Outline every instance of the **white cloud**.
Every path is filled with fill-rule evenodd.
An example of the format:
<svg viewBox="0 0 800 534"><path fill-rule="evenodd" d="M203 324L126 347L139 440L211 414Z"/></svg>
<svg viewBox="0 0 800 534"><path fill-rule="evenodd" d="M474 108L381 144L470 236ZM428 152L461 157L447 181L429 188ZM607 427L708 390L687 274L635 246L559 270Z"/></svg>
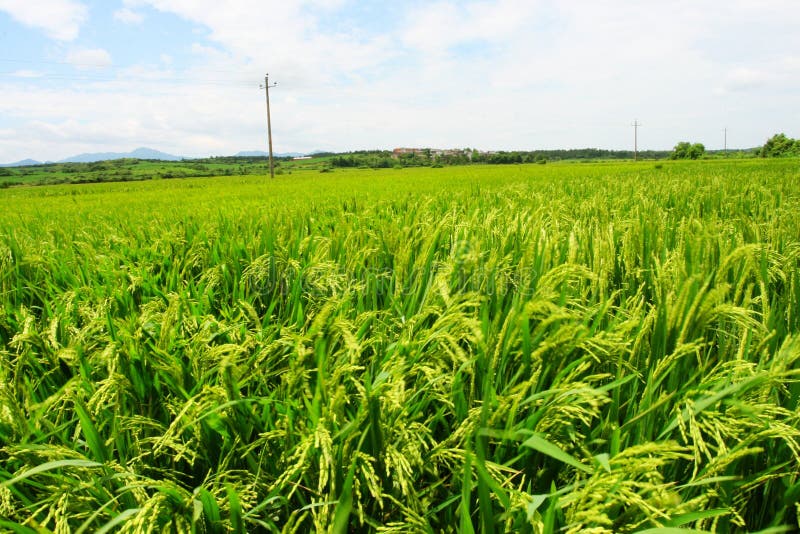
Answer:
<svg viewBox="0 0 800 534"><path fill-rule="evenodd" d="M717 89L716 94L722 95L732 93L758 92L763 93L767 92L796 91L800 88L800 58L793 56L784 56L763 62L756 66L740 65L730 69L726 72L722 80L722 84Z"/></svg>
<svg viewBox="0 0 800 534"><path fill-rule="evenodd" d="M11 15L17 21L25 25L43 30L51 38L61 41L71 41L77 38L81 26L87 18L88 10L84 4L75 0L38 0L34 2L29 0L0 0L0 11L4 11Z"/></svg>
<svg viewBox="0 0 800 534"><path fill-rule="evenodd" d="M126 7L118 10L114 12L114 18L119 21L128 24L139 24L144 20L144 16L140 13Z"/></svg>
<svg viewBox="0 0 800 534"><path fill-rule="evenodd" d="M727 76L727 88L734 90L744 90L762 86L767 82L769 75L759 70L745 67L732 70Z"/></svg>
<svg viewBox="0 0 800 534"><path fill-rule="evenodd" d="M40 72L36 71L27 69L21 69L23 70L18 70L12 73L11 76L19 78L38 78L44 75Z"/></svg>
<svg viewBox="0 0 800 534"><path fill-rule="evenodd" d="M112 64L112 60L110 54L104 49L96 48L98 49L76 49L68 53L66 58L66 62L81 70L98 69L109 68Z"/></svg>
<svg viewBox="0 0 800 534"><path fill-rule="evenodd" d="M473 2L469 3L446 1L422 5L411 10L407 13L406 28L402 35L405 44L418 49L427 54L441 54L451 47L461 44L480 42L494 44L506 42L509 37L523 30L531 33L530 28L541 8L539 1L509 0L499 0L495 2Z"/></svg>
<svg viewBox="0 0 800 534"><path fill-rule="evenodd" d="M326 24L325 10L333 9L342 2L335 0L310 0L294 2L282 2L258 0L242 0L226 2L215 0L127 0L129 6L148 5L156 10L175 14L210 30L209 39L223 48L230 57L252 65L254 74L266 70L288 73L296 81L311 85L348 75L358 70L378 66L396 53L391 39L381 36L368 36L361 32L345 32Z"/></svg>
<svg viewBox="0 0 800 534"><path fill-rule="evenodd" d="M0 143L0 161L14 161L16 154L24 153L44 159L58 160L76 153L91 151L130 150L138 146L150 146L181 155L196 156L212 153L229 155L252 143L246 139L261 139L262 98L246 98L252 92L214 86L187 87L162 81L125 81L107 82L83 88L36 89L1 84L0 114L14 124L14 135ZM47 99L49 106L36 106L37 99Z"/></svg>
<svg viewBox="0 0 800 534"><path fill-rule="evenodd" d="M57 158L98 149L125 150L144 145L184 155L228 154L265 145L264 97L257 87L266 72L280 84L271 95L275 150L390 148L400 145L471 146L488 149L514 149L582 147L627 148L632 145L634 117L645 124L639 131L640 147L669 149L679 140L699 141L712 149L722 145L722 128L729 127L729 146L756 146L778 130L798 138L796 109L800 109L800 33L800 4L793 0L686 0L626 2L619 0L440 0L430 3L392 4L378 21L363 3L334 0L283 2L263 0L124 0L125 7L154 21L166 12L192 22L197 32L164 57L157 54L113 71L120 81L89 84L84 81L54 92L43 81L19 78L0 86L0 119L18 132L18 140L0 142L0 160ZM101 50L95 58L74 59L78 64L110 65L111 58Z"/></svg>

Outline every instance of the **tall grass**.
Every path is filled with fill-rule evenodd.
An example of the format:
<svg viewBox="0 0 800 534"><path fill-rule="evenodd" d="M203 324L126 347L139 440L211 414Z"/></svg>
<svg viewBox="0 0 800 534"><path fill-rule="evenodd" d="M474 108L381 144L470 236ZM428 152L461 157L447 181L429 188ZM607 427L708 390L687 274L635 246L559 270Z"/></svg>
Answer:
<svg viewBox="0 0 800 534"><path fill-rule="evenodd" d="M407 531L630 532L683 527L710 531L797 530L800 463L800 339L800 186L795 162L736 164L588 165L434 169L296 175L267 184L253 179L180 181L10 190L0 192L0 468L0 527L17 532L98 532Z"/></svg>

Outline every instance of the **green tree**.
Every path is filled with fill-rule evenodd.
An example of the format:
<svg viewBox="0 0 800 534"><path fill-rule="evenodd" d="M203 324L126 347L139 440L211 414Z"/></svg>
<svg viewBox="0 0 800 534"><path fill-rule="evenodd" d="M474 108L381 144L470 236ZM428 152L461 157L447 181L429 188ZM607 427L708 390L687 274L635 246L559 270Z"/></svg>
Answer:
<svg viewBox="0 0 800 534"><path fill-rule="evenodd" d="M676 144L671 154L670 155L670 159L685 159L688 157L688 153L691 147L691 144L687 142L680 142Z"/></svg>
<svg viewBox="0 0 800 534"><path fill-rule="evenodd" d="M760 154L761 157L776 157L795 156L800 155L800 141L788 137L783 133L775 135L769 139L761 149Z"/></svg>
<svg viewBox="0 0 800 534"><path fill-rule="evenodd" d="M705 152L705 146L701 143L693 143L689 151L689 159L698 159L704 156Z"/></svg>
<svg viewBox="0 0 800 534"><path fill-rule="evenodd" d="M679 142L674 148L672 153L670 155L670 159L700 159L705 153L705 146L701 143Z"/></svg>

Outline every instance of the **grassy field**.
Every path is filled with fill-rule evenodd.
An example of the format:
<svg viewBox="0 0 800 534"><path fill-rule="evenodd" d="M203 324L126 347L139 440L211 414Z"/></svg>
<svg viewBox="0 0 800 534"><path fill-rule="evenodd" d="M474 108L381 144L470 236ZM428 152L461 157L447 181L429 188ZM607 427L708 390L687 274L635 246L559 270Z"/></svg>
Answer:
<svg viewBox="0 0 800 534"><path fill-rule="evenodd" d="M129 158L89 163L50 163L17 167L0 167L0 189L18 186L76 184L137 181L184 178L227 176L264 176L270 172L267 158L229 157L174 161L142 160ZM328 167L331 156L322 155L306 160L295 161L290 158L275 158L276 174L290 174L297 170L317 170Z"/></svg>
<svg viewBox="0 0 800 534"><path fill-rule="evenodd" d="M269 173L269 167L265 162L254 159L241 158L238 163L209 160L199 161L164 161L129 159L122 159L89 163L56 163L7 168L0 168L0 189L20 185L36 185L77 184L107 182L120 182L195 177L228 176L262 174ZM291 166L291 162L281 162L281 164Z"/></svg>
<svg viewBox="0 0 800 534"><path fill-rule="evenodd" d="M296 172L272 180L251 176L12 188L0 192L0 528L16 532L361 532L556 532L797 531L800 491L800 167L797 160L731 162L580 164Z"/></svg>

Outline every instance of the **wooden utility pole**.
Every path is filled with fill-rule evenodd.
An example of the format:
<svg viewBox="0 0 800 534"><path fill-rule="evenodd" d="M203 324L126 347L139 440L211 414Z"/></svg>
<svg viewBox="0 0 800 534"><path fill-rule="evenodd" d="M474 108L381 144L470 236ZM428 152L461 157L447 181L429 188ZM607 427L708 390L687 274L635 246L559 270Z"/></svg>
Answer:
<svg viewBox="0 0 800 534"><path fill-rule="evenodd" d="M634 142L634 161L638 161L638 127L642 125L637 121L636 119L632 125L634 128L635 135Z"/></svg>
<svg viewBox="0 0 800 534"><path fill-rule="evenodd" d="M269 165L271 178L274 179L273 147L272 141L270 109L269 90L271 87L275 87L278 83L269 84L268 73L265 76L265 81L261 88L265 89L266 95L267 123L268 127L268 131Z"/></svg>
<svg viewBox="0 0 800 534"><path fill-rule="evenodd" d="M724 152L726 158L727 156L727 128L725 128L724 131Z"/></svg>

